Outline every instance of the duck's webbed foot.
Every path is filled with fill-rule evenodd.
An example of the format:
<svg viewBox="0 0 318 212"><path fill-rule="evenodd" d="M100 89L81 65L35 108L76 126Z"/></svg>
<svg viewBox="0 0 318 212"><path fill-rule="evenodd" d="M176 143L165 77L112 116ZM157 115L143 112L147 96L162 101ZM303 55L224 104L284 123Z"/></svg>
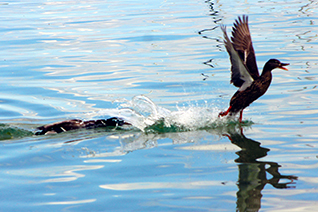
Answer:
<svg viewBox="0 0 318 212"><path fill-rule="evenodd" d="M228 113L229 113L231 108L233 107L231 105L226 111L222 112L219 113L218 117L220 117L223 116L221 117L228 115Z"/></svg>

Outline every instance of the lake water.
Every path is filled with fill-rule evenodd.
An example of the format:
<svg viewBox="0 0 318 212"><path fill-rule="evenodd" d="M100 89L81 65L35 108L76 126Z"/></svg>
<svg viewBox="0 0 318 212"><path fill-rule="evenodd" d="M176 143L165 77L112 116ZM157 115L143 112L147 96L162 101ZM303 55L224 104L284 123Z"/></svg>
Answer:
<svg viewBox="0 0 318 212"><path fill-rule="evenodd" d="M316 1L279 0L275 1L224 1L201 0L187 1L99 1L16 1L1 2L0 73L1 84L0 99L0 176L1 186L0 211L241 211L316 211L318 206L318 108L317 54L318 40L318 5ZM218 113L228 107L228 103L236 88L230 84L230 63L222 41L222 35L219 25L226 24L229 33L235 18L247 13L259 69L271 57L290 64L288 72L278 69L274 70L272 84L266 94L244 111L242 125L236 120L217 119ZM56 135L34 136L35 129L42 125L73 118L86 120L113 117L122 117L134 125L121 129L79 130Z"/></svg>

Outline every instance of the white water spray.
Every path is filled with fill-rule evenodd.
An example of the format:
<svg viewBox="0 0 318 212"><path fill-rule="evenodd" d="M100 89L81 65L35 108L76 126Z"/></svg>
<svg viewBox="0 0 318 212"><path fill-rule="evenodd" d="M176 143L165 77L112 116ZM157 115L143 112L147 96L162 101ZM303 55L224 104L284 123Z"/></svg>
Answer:
<svg viewBox="0 0 318 212"><path fill-rule="evenodd" d="M215 108L211 108L207 106L203 107L194 106L184 107L176 107L177 111L171 111L165 108L159 106L155 104L152 100L147 97L143 95L139 95L134 97L131 101L126 102L116 109L104 109L93 115L100 116L113 116L121 118L130 123L135 127L143 131L148 127L154 125L159 121L163 121L165 127L169 127L174 126L188 130L195 130L207 127L216 122L219 121L218 117L219 109Z"/></svg>

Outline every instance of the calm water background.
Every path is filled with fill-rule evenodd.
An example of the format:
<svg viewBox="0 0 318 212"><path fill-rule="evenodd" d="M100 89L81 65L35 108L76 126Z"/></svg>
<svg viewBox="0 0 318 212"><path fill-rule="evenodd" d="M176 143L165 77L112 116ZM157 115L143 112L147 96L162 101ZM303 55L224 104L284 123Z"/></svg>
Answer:
<svg viewBox="0 0 318 212"><path fill-rule="evenodd" d="M96 1L9 1L0 3L1 22L0 27L0 77L1 81L0 102L1 141L0 156L0 211L247 211L315 211L318 206L318 135L317 40L318 6L316 1L203 1ZM267 60L274 57L290 64L289 71L275 70L272 85L266 94L246 110L243 118L248 121L241 127L237 122L217 121L218 111L224 110L236 88L229 84L229 60L223 45L219 24L226 24L229 31L235 18L243 14L249 15L251 33L260 69ZM134 128L121 130L88 130L45 136L33 136L31 132L41 125L72 118L90 119L95 118L106 118L113 115L124 117L134 123ZM172 125L184 126L184 131L173 130ZM146 130L154 122L156 127Z"/></svg>

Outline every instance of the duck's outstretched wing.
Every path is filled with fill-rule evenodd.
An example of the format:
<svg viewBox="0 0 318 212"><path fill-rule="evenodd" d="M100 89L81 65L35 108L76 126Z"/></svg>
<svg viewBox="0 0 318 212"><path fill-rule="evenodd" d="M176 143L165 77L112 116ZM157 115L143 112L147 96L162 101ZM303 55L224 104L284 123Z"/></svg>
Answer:
<svg viewBox="0 0 318 212"><path fill-rule="evenodd" d="M231 65L231 82L234 86L239 87L239 90L244 90L251 85L254 80L249 71L246 65L243 61L239 55L239 52L235 49L226 32L226 27L222 25L221 24L221 28L224 34L224 41L226 49L230 57Z"/></svg>
<svg viewBox="0 0 318 212"><path fill-rule="evenodd" d="M240 17L235 21L234 26L232 32L232 37L231 37L233 48L237 51L239 56L243 62L253 79L259 78L259 74L254 51L251 37L248 24L248 16L244 15L243 14L242 18Z"/></svg>

